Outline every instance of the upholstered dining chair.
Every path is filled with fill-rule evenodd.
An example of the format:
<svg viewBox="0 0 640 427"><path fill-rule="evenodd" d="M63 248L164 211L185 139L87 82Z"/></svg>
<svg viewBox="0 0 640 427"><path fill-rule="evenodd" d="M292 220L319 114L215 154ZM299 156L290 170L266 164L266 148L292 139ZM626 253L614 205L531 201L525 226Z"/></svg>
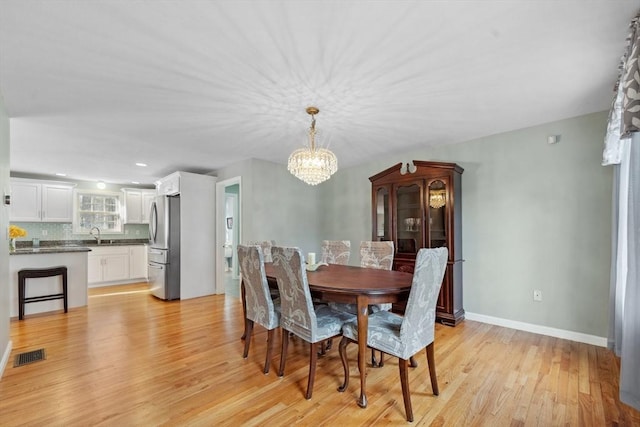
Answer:
<svg viewBox="0 0 640 427"><path fill-rule="evenodd" d="M347 265L349 261L351 250L351 242L348 240L323 240L321 248L322 253L321 262L332 264Z"/></svg>
<svg viewBox="0 0 640 427"><path fill-rule="evenodd" d="M381 269L388 270L392 269L394 254L394 245L393 241L362 241L360 245L361 267Z"/></svg>
<svg viewBox="0 0 640 427"><path fill-rule="evenodd" d="M247 244L250 245L255 245L260 246L261 249L263 253L264 261L268 263L272 262L272 257L271 248L276 244L274 240L266 240L264 241L252 241Z"/></svg>
<svg viewBox="0 0 640 427"><path fill-rule="evenodd" d="M280 324L280 301L273 302L265 273L263 253L258 246L250 246L238 245L238 258L244 287L246 306L246 316L247 324L243 357L247 359L255 321L268 330L267 343L267 352L263 371L265 375L269 372L273 349L274 331Z"/></svg>
<svg viewBox="0 0 640 427"><path fill-rule="evenodd" d="M282 346L279 376L283 376L285 367L289 335L291 333L310 343L310 357L308 382L305 398L309 400L312 396L318 352L317 344L329 339L340 335L342 327L346 322L355 321L356 316L348 313L333 310L326 305L314 307L311 296L306 272L301 253L300 248L274 246L272 250L274 271L281 298L281 312Z"/></svg>
<svg viewBox="0 0 640 427"><path fill-rule="evenodd" d="M408 372L408 360L413 356L425 348L428 363L431 383L434 396L439 394L436 374L434 354L435 322L435 308L446 267L448 252L447 248L436 248L432 249L422 248L417 254L412 285L404 316L387 311L379 311L369 316L367 345L382 352L398 357L400 378L407 421L414 421L409 389ZM344 369L345 379L340 391L346 390L349 380L349 372L346 351L348 343L358 341L358 330L356 321L344 324L342 339L339 346L340 354Z"/></svg>
<svg viewBox="0 0 640 427"><path fill-rule="evenodd" d="M395 250L393 241L362 241L360 245L360 266L364 268L370 268L388 270L392 269L394 254ZM353 303L330 303L329 305L336 310L345 311L353 314L357 314L357 304ZM392 309L392 304L373 304L369 306L369 313L385 310L388 311ZM383 357L381 353L380 362L376 361L375 353L372 349L371 358L371 362L373 366L382 366L383 362ZM328 347L332 347L330 342Z"/></svg>

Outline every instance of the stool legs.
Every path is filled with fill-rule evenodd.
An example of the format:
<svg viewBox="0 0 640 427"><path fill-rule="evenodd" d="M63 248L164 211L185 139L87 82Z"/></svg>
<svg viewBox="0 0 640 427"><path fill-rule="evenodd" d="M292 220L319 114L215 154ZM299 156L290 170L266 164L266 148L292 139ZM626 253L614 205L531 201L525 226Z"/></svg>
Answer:
<svg viewBox="0 0 640 427"><path fill-rule="evenodd" d="M23 269L18 272L18 286L19 320L24 320L25 304L35 302L63 299L64 312L68 313L68 298L67 285L68 281L67 274L67 269L65 266L57 267L38 269ZM47 295L43 295L30 297L26 297L26 279L40 278L58 276L62 276L62 293Z"/></svg>

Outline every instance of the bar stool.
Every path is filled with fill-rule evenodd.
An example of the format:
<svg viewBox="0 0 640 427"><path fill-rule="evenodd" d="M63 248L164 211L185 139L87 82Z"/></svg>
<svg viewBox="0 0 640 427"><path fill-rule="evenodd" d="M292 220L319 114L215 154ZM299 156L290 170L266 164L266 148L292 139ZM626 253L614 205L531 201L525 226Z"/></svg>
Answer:
<svg viewBox="0 0 640 427"><path fill-rule="evenodd" d="M46 301L60 299L64 299L64 312L68 313L67 284L67 267L63 266L38 269L23 269L18 272L19 300L19 321L24 319L25 304L35 302ZM62 275L62 292L55 294L37 296L29 297L25 297L26 292L26 279L39 278L58 276L58 275Z"/></svg>

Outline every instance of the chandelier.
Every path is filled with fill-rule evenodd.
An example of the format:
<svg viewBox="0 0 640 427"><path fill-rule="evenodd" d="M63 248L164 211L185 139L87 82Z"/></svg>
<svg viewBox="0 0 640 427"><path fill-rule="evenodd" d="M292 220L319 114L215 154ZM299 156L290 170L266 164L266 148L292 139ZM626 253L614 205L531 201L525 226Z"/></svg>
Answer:
<svg viewBox="0 0 640 427"><path fill-rule="evenodd" d="M446 193L445 189L435 189L437 190L429 189L429 206L433 208L439 208L443 207L446 203Z"/></svg>
<svg viewBox="0 0 640 427"><path fill-rule="evenodd" d="M288 170L299 179L310 185L316 185L329 179L337 170L338 166L336 157L334 153L327 149L321 148L316 148L315 139L316 132L315 125L315 115L319 113L319 109L315 107L307 107L306 112L312 116L311 125L309 129L309 147L301 148L296 150L289 156L288 163Z"/></svg>

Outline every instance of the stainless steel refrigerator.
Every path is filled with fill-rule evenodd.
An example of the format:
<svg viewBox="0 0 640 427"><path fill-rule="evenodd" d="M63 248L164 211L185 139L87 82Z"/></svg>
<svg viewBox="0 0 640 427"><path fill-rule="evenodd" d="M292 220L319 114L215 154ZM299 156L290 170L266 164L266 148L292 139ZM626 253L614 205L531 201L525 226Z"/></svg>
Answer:
<svg viewBox="0 0 640 427"><path fill-rule="evenodd" d="M171 300L180 299L180 196L164 196L157 196L151 204L149 223L149 229L150 239L148 253L148 267L150 288L153 295L164 300Z"/></svg>

